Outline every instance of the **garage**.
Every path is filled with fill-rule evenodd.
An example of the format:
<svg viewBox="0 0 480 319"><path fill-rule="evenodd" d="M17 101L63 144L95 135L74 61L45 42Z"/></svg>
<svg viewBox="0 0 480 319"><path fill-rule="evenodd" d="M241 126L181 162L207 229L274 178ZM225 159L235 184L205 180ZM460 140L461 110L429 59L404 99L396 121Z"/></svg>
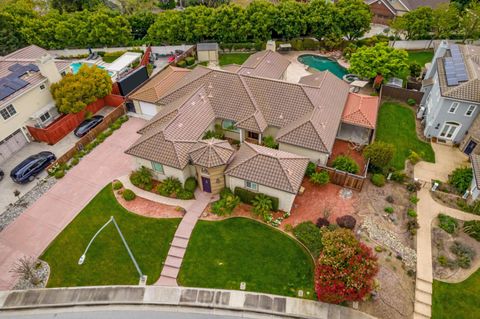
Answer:
<svg viewBox="0 0 480 319"><path fill-rule="evenodd" d="M23 148L28 142L28 141L20 129L6 137L4 140L0 141L0 163L4 162L12 156L16 152Z"/></svg>
<svg viewBox="0 0 480 319"><path fill-rule="evenodd" d="M157 112L157 108L155 104L153 104L145 102L140 101L140 105L141 111L142 114L149 118L153 117Z"/></svg>

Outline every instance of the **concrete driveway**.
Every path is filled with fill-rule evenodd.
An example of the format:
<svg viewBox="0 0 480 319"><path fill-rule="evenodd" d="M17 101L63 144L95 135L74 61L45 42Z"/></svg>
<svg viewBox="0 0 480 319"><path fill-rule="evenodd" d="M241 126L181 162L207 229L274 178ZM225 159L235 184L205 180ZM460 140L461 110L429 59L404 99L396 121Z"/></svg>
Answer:
<svg viewBox="0 0 480 319"><path fill-rule="evenodd" d="M104 186L115 178L129 173L133 165L131 158L123 152L140 136L136 133L145 123L144 119L132 118L121 126L122 127L85 157L48 191L19 217L0 233L0 289L11 289L17 280L9 272L16 261L23 256L29 256L38 257L50 243L79 212Z"/></svg>
<svg viewBox="0 0 480 319"><path fill-rule="evenodd" d="M17 199L14 195L14 191L16 190L20 191L20 196L22 196L33 188L39 180L47 176L46 170L39 174L34 181L24 184L18 184L13 182L9 175L11 170L17 165L29 156L36 154L42 151L49 151L53 153L58 157L62 155L73 146L80 139L71 132L60 141L54 145L49 145L45 143L35 141L28 144L6 161L0 164L0 168L4 171L5 175L4 179L0 183L0 215L4 212L9 204L14 203ZM113 110L113 107L104 107L94 115L105 115Z"/></svg>

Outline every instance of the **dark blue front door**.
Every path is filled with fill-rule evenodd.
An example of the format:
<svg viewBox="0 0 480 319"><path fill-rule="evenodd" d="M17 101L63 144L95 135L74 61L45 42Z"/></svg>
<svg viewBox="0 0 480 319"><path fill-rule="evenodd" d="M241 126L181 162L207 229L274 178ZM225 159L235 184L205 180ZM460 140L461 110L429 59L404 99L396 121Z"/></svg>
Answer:
<svg viewBox="0 0 480 319"><path fill-rule="evenodd" d="M202 181L203 191L206 192L211 193L211 188L210 179L206 177L202 177Z"/></svg>
<svg viewBox="0 0 480 319"><path fill-rule="evenodd" d="M465 154L470 155L474 149L477 145L476 141L470 140L467 146L465 147L464 152Z"/></svg>

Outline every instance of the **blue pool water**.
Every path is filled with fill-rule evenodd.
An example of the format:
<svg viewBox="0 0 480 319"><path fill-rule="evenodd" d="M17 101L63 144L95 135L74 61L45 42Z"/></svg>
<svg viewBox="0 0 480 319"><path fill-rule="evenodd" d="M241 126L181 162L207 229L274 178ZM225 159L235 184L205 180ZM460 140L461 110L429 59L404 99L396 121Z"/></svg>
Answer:
<svg viewBox="0 0 480 319"><path fill-rule="evenodd" d="M298 57L298 61L308 66L318 70L323 71L328 70L339 78L343 79L341 78L349 72L337 62L329 58L315 55L302 55Z"/></svg>
<svg viewBox="0 0 480 319"><path fill-rule="evenodd" d="M70 66L72 70L73 75L74 74L78 73L78 72L80 68L83 64L87 64L87 65L91 66L91 65L87 63L77 62L73 62L75 63L71 63ZM96 67L102 68L100 69L105 69L105 67L96 65L98 66ZM111 72L109 72L110 76L112 76Z"/></svg>

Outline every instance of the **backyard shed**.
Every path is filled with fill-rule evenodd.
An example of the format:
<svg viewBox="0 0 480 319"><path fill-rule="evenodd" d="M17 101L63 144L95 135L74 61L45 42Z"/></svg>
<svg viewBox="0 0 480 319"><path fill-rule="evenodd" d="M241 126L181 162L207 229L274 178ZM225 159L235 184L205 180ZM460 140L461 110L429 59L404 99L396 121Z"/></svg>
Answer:
<svg viewBox="0 0 480 319"><path fill-rule="evenodd" d="M214 63L218 63L218 54L219 48L218 43L198 43L197 46L197 55L198 59L201 63L206 61Z"/></svg>

